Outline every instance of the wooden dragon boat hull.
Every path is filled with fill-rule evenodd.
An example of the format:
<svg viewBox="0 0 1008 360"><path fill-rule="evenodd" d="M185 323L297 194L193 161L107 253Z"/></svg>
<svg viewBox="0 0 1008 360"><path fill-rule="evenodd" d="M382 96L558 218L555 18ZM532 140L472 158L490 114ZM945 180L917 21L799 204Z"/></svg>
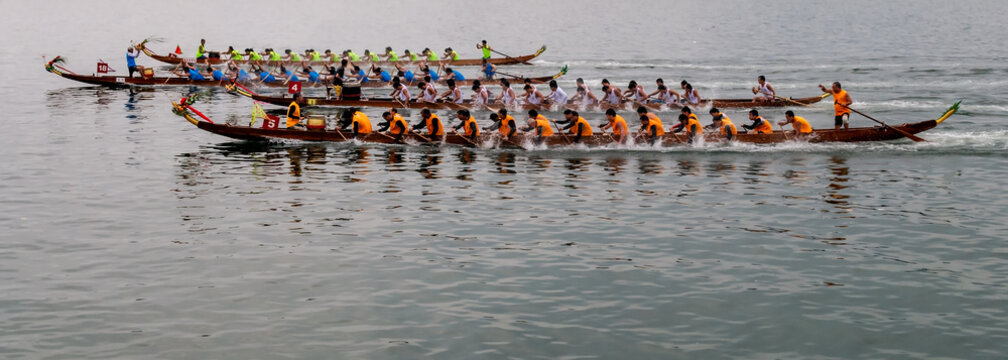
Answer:
<svg viewBox="0 0 1008 360"><path fill-rule="evenodd" d="M206 64L215 65L226 64L229 60L226 58L209 58L197 60L194 58L186 58L178 56L174 54L164 55L158 54L150 50L143 42L135 46L140 50L153 59L166 63L175 65L185 61L191 62L197 64ZM546 50L546 46L544 45L534 53L515 57L493 57L488 61L495 65L509 65L526 63L536 57L540 55ZM482 63L482 58L471 58L469 59L425 61L432 66L437 66L443 64L447 66L480 66ZM383 61L372 62L362 59L354 63L362 64L362 68L371 64L375 64L379 66L391 66L395 63L406 65L411 65L419 62L401 60L397 62ZM315 66L331 63L330 61L308 61L309 64ZM250 60L236 60L235 63L241 65L250 63ZM276 66L281 65L274 61L263 61L264 64Z"/></svg>
<svg viewBox="0 0 1008 360"><path fill-rule="evenodd" d="M299 105L307 107L362 107L427 109L438 110L444 109L457 110L463 109L474 110L484 109L494 111L502 107L512 110L533 110L545 111L570 109L581 112L603 112L609 109L620 111L632 111L642 105L653 110L679 110L683 105L675 104L639 103L632 101L624 102L618 105L608 104L585 105L572 103L562 106L521 104L523 105L505 106L498 104L474 104L468 100L460 103L412 101L405 103L390 99L348 100L340 100L315 97L303 97ZM781 100L765 102L756 102L740 99L716 99L702 104L697 108L707 108L711 107L728 108L785 107L797 103L809 105L821 101L823 96L813 96L815 97L797 98L789 101ZM283 107L288 106L292 101L291 97L258 95L245 89L237 89L237 93L255 100Z"/></svg>
<svg viewBox="0 0 1008 360"><path fill-rule="evenodd" d="M522 134L516 135L513 139L505 140L495 133L485 134L472 139L456 134L448 134L441 138L429 138L414 133L410 133L400 138L381 133L372 133L354 138L351 132L334 130L271 129L213 123L197 119L187 110L188 106L173 102L175 113L186 118L189 122L201 129L216 134L236 139L261 141L275 139L321 142L344 142L354 140L371 143L397 144L458 145L462 146L488 148L493 147L525 147L540 144L535 137ZM887 127L862 127L843 130L823 129L800 135L775 131L770 134L740 133L730 140L719 134L710 132L704 134L704 142L712 142L716 143L732 141L744 143L769 144L796 141L815 143L838 142L863 142L897 140L905 136L899 132ZM911 134L917 134L935 127L957 111L959 106L958 102L937 119L897 125L892 127ZM617 139L606 133L581 138L580 144L591 147L598 147L620 145ZM652 146L684 146L691 142L686 134L675 134L669 133L656 138ZM568 146L573 144L573 135L556 134L545 138L541 143L547 146ZM635 143L651 143L646 139L637 139Z"/></svg>

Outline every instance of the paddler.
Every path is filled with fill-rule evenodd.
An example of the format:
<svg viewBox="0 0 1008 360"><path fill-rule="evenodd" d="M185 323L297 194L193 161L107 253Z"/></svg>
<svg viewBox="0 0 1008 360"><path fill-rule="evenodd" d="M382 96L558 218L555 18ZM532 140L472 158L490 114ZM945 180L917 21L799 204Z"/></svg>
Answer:
<svg viewBox="0 0 1008 360"><path fill-rule="evenodd" d="M602 104L607 104L611 106L621 104L622 94L620 90L610 84L610 82L606 79L602 79L602 88L603 94Z"/></svg>
<svg viewBox="0 0 1008 360"><path fill-rule="evenodd" d="M394 89L390 95L393 99L399 102L404 106L411 101L411 97L408 89L403 83L397 83L394 85Z"/></svg>
<svg viewBox="0 0 1008 360"><path fill-rule="evenodd" d="M689 121L694 121L699 125L699 119L697 115L693 113L689 106L684 106L681 110L681 115L685 115ZM684 123L678 123L668 130L674 132L678 132L683 130Z"/></svg>
<svg viewBox="0 0 1008 360"><path fill-rule="evenodd" d="M702 100L697 90L694 89L691 84L687 82L683 86L684 92L682 98L687 105L691 105L695 106L699 105Z"/></svg>
<svg viewBox="0 0 1008 360"><path fill-rule="evenodd" d="M422 121L411 128L415 130L426 128L427 132L425 136L432 137L436 136L440 138L444 135L444 131L442 123L438 115L432 114L430 110L425 108L420 113Z"/></svg>
<svg viewBox="0 0 1008 360"><path fill-rule="evenodd" d="M463 121L459 124L454 126L453 130L458 133L458 129L463 128L465 137L469 138L470 141L475 143L479 134L479 130L478 125L475 119L473 118L468 110L458 110L457 115L458 119Z"/></svg>
<svg viewBox="0 0 1008 360"><path fill-rule="evenodd" d="M835 129L840 129L842 125L845 130L849 128L849 123L850 111L849 106L853 103L852 99L846 91L842 89L840 82L833 82L831 89L827 89L821 84L818 85L823 92L830 93L834 99L835 121Z"/></svg>
<svg viewBox="0 0 1008 360"><path fill-rule="evenodd" d="M372 130L371 123L366 114L356 109L349 109L343 112L342 117L341 125L339 130L345 130L349 127L352 131L352 136L356 138L360 135L366 135L370 134Z"/></svg>
<svg viewBox="0 0 1008 360"><path fill-rule="evenodd" d="M698 136L702 136L703 128L702 126L696 118L697 117L691 117L685 114L679 114L679 120L680 124L677 129L685 129L688 139L688 143L693 143L694 139Z"/></svg>
<svg viewBox="0 0 1008 360"><path fill-rule="evenodd" d="M396 141L401 141L403 137L407 132L408 126L406 122L400 114L398 114L397 110L394 108L387 111L382 114L383 122L378 124L378 131L383 132L388 131L389 134L394 136Z"/></svg>
<svg viewBox="0 0 1008 360"><path fill-rule="evenodd" d="M399 57L393 50L391 46L385 48L385 53L378 56L385 58L385 60L392 62L399 62Z"/></svg>
<svg viewBox="0 0 1008 360"><path fill-rule="evenodd" d="M634 80L631 80L628 85L627 91L623 93L623 97L627 100L631 100L631 96L634 103L642 104L648 97L648 94L645 92L643 87Z"/></svg>
<svg viewBox="0 0 1008 360"><path fill-rule="evenodd" d="M656 103L674 105L678 105L681 100L681 95L677 92L673 90L668 88L663 84L659 84L657 90L647 96L649 98L657 94L657 99L651 100L651 102Z"/></svg>
<svg viewBox="0 0 1008 360"><path fill-rule="evenodd" d="M299 104L299 101L301 101L301 93L294 93L292 101L288 107L286 115L287 118L286 125L287 128L292 128L300 124L302 117Z"/></svg>
<svg viewBox="0 0 1008 360"><path fill-rule="evenodd" d="M560 88L555 80L550 80L548 85L551 90L550 94L545 96L545 103L550 104L554 104L562 106L567 104L568 96L566 92Z"/></svg>
<svg viewBox="0 0 1008 360"><path fill-rule="evenodd" d="M220 81L224 81L226 77L226 76L222 71L218 69L214 69L211 65L207 65L206 71L211 75L214 80Z"/></svg>
<svg viewBox="0 0 1008 360"><path fill-rule="evenodd" d="M306 52L307 58L311 60L309 61L316 62L321 62L323 61L322 57L320 53L313 49L307 49Z"/></svg>
<svg viewBox="0 0 1008 360"><path fill-rule="evenodd" d="M248 48L246 49L245 50L245 55L248 56L248 60L253 64L260 65L263 59L261 55L253 50L252 48Z"/></svg>
<svg viewBox="0 0 1008 360"><path fill-rule="evenodd" d="M348 49L344 51L345 58L348 60L353 62L360 61L360 56L358 55L350 49Z"/></svg>
<svg viewBox="0 0 1008 360"><path fill-rule="evenodd" d="M369 60L372 62L376 62L380 61L378 54L370 52L370 50L369 49L365 49L364 54L363 53L364 58Z"/></svg>
<svg viewBox="0 0 1008 360"><path fill-rule="evenodd" d="M418 54L413 53L408 49L406 49L402 52L404 52L404 58L409 59L408 61L412 62L416 62L420 60L420 58L416 55Z"/></svg>
<svg viewBox="0 0 1008 360"><path fill-rule="evenodd" d="M487 58L485 58L481 60L482 62L482 70L484 79L493 79L497 69L495 65L489 62Z"/></svg>
<svg viewBox="0 0 1008 360"><path fill-rule="evenodd" d="M788 124L792 124L794 133L799 134L807 134L812 132L813 130L808 121L802 117L796 116L793 111L789 110L785 112L785 121L779 122L777 123L782 127Z"/></svg>
<svg viewBox="0 0 1008 360"><path fill-rule="evenodd" d="M541 143L544 139L546 137L553 135L553 130L549 123L549 120L544 116L533 109L528 111L528 119L527 126L520 128L524 132L528 132L535 131L537 138L536 142Z"/></svg>
<svg viewBox="0 0 1008 360"><path fill-rule="evenodd" d="M723 114L716 108L712 108L710 111L713 123L711 127L713 129L717 129L721 135L731 141L737 133L737 128L728 117Z"/></svg>
<svg viewBox="0 0 1008 360"><path fill-rule="evenodd" d="M660 136L664 135L665 131L660 118L652 112L648 112L646 107L640 105L637 109L637 113L641 122L640 132L649 138L649 143L653 144Z"/></svg>
<svg viewBox="0 0 1008 360"><path fill-rule="evenodd" d="M568 110L564 111L565 120L562 122L569 124L561 128L560 131L570 130L571 133L574 134L574 144L579 143L582 137L587 136L592 136L593 132L591 126L584 118L579 115L577 111Z"/></svg>
<svg viewBox="0 0 1008 360"><path fill-rule="evenodd" d="M268 54L271 65L278 65L283 61L283 57L271 48L267 48L266 51Z"/></svg>
<svg viewBox="0 0 1008 360"><path fill-rule="evenodd" d="M527 105L541 105L544 101L544 96L534 87L530 84L526 84L524 87L525 92L524 97L524 103Z"/></svg>
<svg viewBox="0 0 1008 360"><path fill-rule="evenodd" d="M254 72L258 74L259 80L259 84L276 82L277 80L273 75L261 67L262 66L254 65L251 68Z"/></svg>
<svg viewBox="0 0 1008 360"><path fill-rule="evenodd" d="M485 105L489 102L490 98L490 94L486 87L481 84L479 80L473 80L472 90L474 93L472 96L474 106L475 105Z"/></svg>
<svg viewBox="0 0 1008 360"><path fill-rule="evenodd" d="M285 55L282 59L283 61L287 61L300 63L302 61L300 55L291 51L290 49L285 49Z"/></svg>
<svg viewBox="0 0 1008 360"><path fill-rule="evenodd" d="M440 59L439 58L436 53L432 51L428 48L426 48L422 51L421 55L425 56L427 59L427 61L437 61Z"/></svg>
<svg viewBox="0 0 1008 360"><path fill-rule="evenodd" d="M446 59L446 60L455 61L460 60L460 58L459 54L450 47L446 48L443 55Z"/></svg>
<svg viewBox="0 0 1008 360"><path fill-rule="evenodd" d="M749 113L749 119L754 122L750 125L742 125L743 128L747 130L751 130L759 134L771 134L773 131L771 123L767 121L761 117L756 109L752 109Z"/></svg>
<svg viewBox="0 0 1008 360"><path fill-rule="evenodd" d="M420 91L419 98L423 101L428 103L432 103L436 102L437 97L438 93L434 87L430 82L424 81L420 81L417 85Z"/></svg>
<svg viewBox="0 0 1008 360"><path fill-rule="evenodd" d="M601 125L600 129L604 131L610 129L611 129L613 135L620 143L624 143L629 132L624 118L616 113L615 109L607 109L605 113L607 123Z"/></svg>
<svg viewBox="0 0 1008 360"><path fill-rule="evenodd" d="M443 101L447 99L451 103L459 104L463 103L463 100L461 91L456 85L455 81L449 78L446 82L449 89L444 93L440 95L439 99Z"/></svg>
<svg viewBox="0 0 1008 360"><path fill-rule="evenodd" d="M234 46L229 46L228 51L230 55L230 60L234 61L239 60L243 60L243 58L241 54L242 53L237 50L232 47Z"/></svg>
<svg viewBox="0 0 1008 360"><path fill-rule="evenodd" d="M380 79L385 82L390 82L392 79L390 74L386 71L382 69L374 64L372 64L371 72L379 76Z"/></svg>
<svg viewBox="0 0 1008 360"><path fill-rule="evenodd" d="M476 44L476 48L482 50L482 58L485 60L489 60L491 57L491 52L493 49L488 45L486 40L482 40L481 43Z"/></svg>
<svg viewBox="0 0 1008 360"><path fill-rule="evenodd" d="M505 79L500 79L500 85L502 90L499 96L495 100L495 102L500 103L506 106L514 105L516 99L516 95L514 91L510 86L509 80Z"/></svg>
<svg viewBox="0 0 1008 360"><path fill-rule="evenodd" d="M768 83L767 83L764 75L759 75L757 79L758 85L752 88L752 91L755 95L753 99L754 102L764 102L773 101L776 97L776 93L773 87Z"/></svg>
<svg viewBox="0 0 1008 360"><path fill-rule="evenodd" d="M465 80L465 77L459 72L455 70L454 70L450 67L445 67L443 63L440 67L444 67L445 73L444 77L447 79L452 79L456 81L461 81Z"/></svg>
<svg viewBox="0 0 1008 360"><path fill-rule="evenodd" d="M201 81L206 79L193 65L185 61L180 63L182 69L173 73L179 76L187 77L191 80Z"/></svg>
<svg viewBox="0 0 1008 360"><path fill-rule="evenodd" d="M495 122L485 130L489 131L498 130L501 137L507 140L514 136L517 130L515 119L509 115L506 109L502 108L497 112L490 115L490 119Z"/></svg>

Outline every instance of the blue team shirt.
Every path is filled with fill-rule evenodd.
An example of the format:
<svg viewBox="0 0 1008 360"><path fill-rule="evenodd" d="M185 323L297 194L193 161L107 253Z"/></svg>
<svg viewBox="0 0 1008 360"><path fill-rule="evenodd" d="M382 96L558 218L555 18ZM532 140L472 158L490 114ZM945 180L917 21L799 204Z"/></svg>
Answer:
<svg viewBox="0 0 1008 360"><path fill-rule="evenodd" d="M261 71L263 72L260 72L260 79L264 81L265 82L272 82L276 81L275 77L269 73L265 71Z"/></svg>
<svg viewBox="0 0 1008 360"><path fill-rule="evenodd" d="M361 78L360 82L363 83L370 81L365 75L365 73L362 69L358 72L358 76Z"/></svg>
<svg viewBox="0 0 1008 360"><path fill-rule="evenodd" d="M224 79L224 73L219 70L217 70L215 69L212 74L212 75L214 79L219 81Z"/></svg>
<svg viewBox="0 0 1008 360"><path fill-rule="evenodd" d="M432 70L428 70L430 76L432 81L437 81L439 80L439 76L436 72Z"/></svg>
<svg viewBox="0 0 1008 360"><path fill-rule="evenodd" d="M138 55L133 55L133 53L129 52L127 52L126 59L128 68L129 67L135 67L136 65L135 60Z"/></svg>
<svg viewBox="0 0 1008 360"><path fill-rule="evenodd" d="M249 76L247 72L243 69L240 69L239 72L238 77L239 81L247 81L249 80Z"/></svg>
<svg viewBox="0 0 1008 360"><path fill-rule="evenodd" d="M391 81L391 76L387 71L383 70L382 71L380 74L380 77L382 81L387 82Z"/></svg>
<svg viewBox="0 0 1008 360"><path fill-rule="evenodd" d="M456 81L458 81L465 80L464 76L456 70L453 70L453 73Z"/></svg>
<svg viewBox="0 0 1008 360"><path fill-rule="evenodd" d="M206 78L196 70L194 69L189 69L189 78L192 80L206 80Z"/></svg>

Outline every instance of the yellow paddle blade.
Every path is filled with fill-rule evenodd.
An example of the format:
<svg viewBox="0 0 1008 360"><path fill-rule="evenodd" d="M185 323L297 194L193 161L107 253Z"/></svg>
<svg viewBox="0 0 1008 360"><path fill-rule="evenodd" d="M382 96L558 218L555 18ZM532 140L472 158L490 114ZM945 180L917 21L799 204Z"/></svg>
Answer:
<svg viewBox="0 0 1008 360"><path fill-rule="evenodd" d="M954 104L947 110L943 113L944 114L937 119L936 118L936 123L939 124L958 111L961 101L962 100L958 101Z"/></svg>

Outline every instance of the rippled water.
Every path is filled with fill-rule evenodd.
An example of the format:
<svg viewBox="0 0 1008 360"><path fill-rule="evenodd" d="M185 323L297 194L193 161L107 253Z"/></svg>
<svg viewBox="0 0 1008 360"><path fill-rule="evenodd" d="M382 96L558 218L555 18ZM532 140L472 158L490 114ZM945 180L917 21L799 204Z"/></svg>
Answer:
<svg viewBox="0 0 1008 360"><path fill-rule="evenodd" d="M140 2L103 3L101 11L79 16L97 3L0 3L6 39L0 49L0 67L10 80L0 87L6 119L0 157L0 358L165 358L169 359L434 358L1005 358L1008 336L1007 196L1001 183L1008 175L1008 95L999 1L804 3L705 2L586 5L579 2L459 3L393 3L384 16L338 16L340 10L368 14L362 4L308 4L303 27L278 31L276 26L209 25L223 14L255 20L276 3L210 4L188 16L122 16L129 9L158 14L173 4ZM165 37L164 51L179 42L187 52L201 36L216 46L354 47L455 46L474 57L470 44L485 37L496 47L518 55L546 43L550 49L531 66L506 68L510 72L549 74L565 63L572 69L560 84L571 89L577 76L593 84L605 77L621 85L634 78L651 90L655 77L690 79L706 97L746 97L756 75L765 73L781 94L798 97L818 94L816 84L842 80L860 110L895 124L934 118L956 100L965 99L961 112L923 135L927 143L716 145L662 149L643 147L533 149L525 151L355 144L245 143L205 133L171 114L169 103L191 89L119 90L85 86L44 73L39 52L69 56L68 68L87 73L98 57L122 68L121 51L132 41L151 35ZM219 91L206 91L199 108L215 119L247 120L251 102ZM829 103L798 110L818 128L832 125ZM429 21L404 22L399 18L431 12ZM768 119L780 120L782 110L765 110ZM652 34L658 24L667 24L669 34ZM341 29L370 29L348 37ZM742 120L744 109L727 112Z"/></svg>

